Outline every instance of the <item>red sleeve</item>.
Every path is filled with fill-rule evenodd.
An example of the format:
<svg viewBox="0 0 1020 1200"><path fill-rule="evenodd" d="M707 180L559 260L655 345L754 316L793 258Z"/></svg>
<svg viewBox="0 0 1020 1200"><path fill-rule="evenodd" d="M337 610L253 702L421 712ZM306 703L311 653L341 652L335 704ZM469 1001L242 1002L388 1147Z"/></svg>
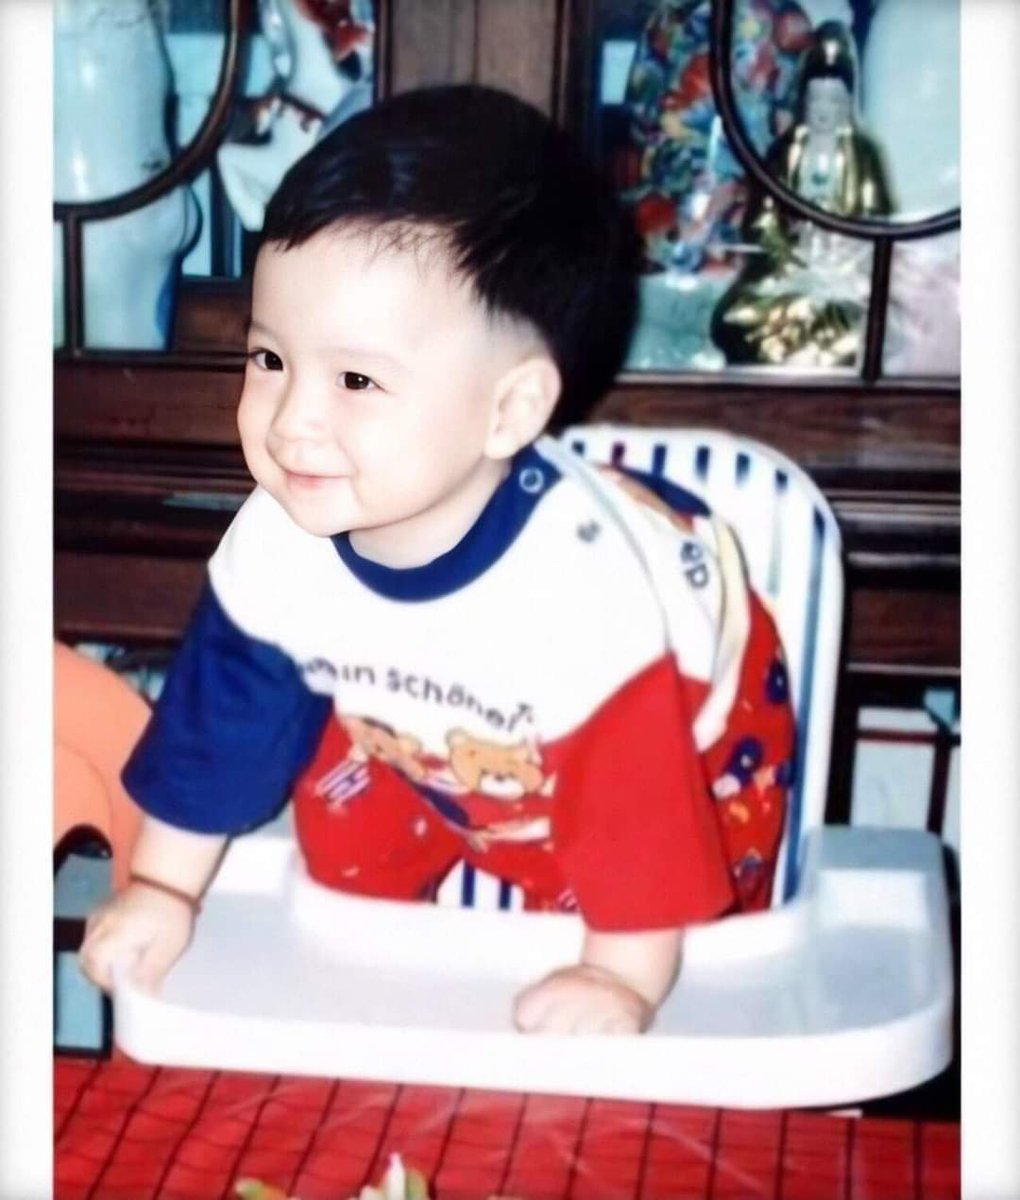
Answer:
<svg viewBox="0 0 1020 1200"><path fill-rule="evenodd" d="M571 739L557 770L554 839L564 873L588 927L605 932L677 927L721 915L734 900L718 822L693 739L692 722L673 657L669 655L651 665L610 698Z"/></svg>

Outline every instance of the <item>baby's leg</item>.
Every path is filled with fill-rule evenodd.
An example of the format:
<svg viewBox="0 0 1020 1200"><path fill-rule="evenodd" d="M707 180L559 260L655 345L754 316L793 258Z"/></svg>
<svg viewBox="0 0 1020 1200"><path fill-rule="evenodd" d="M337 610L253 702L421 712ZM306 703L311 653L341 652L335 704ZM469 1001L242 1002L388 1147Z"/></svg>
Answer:
<svg viewBox="0 0 1020 1200"><path fill-rule="evenodd" d="M431 898L438 883L461 855L463 845L400 773L379 760L351 755L351 741L339 723L331 718L313 761L295 785L294 810L297 836L309 873L318 882L347 892L383 898L410 900Z"/></svg>
<svg viewBox="0 0 1020 1200"><path fill-rule="evenodd" d="M788 793L793 773L795 727L785 663L774 624L757 599L752 596L751 629L737 693L723 736L703 753L706 774L714 796L739 911L766 909L770 906L772 883L786 817Z"/></svg>

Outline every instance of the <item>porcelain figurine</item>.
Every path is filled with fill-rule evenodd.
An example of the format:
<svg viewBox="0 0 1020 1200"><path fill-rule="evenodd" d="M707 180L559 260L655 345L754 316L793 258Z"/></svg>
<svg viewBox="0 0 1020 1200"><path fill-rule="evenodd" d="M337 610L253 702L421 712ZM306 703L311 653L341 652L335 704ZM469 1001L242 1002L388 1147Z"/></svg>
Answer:
<svg viewBox="0 0 1020 1200"><path fill-rule="evenodd" d="M86 201L112 197L136 187L163 171L172 158L165 123L172 74L151 0L56 0L54 76L55 96L54 194L57 201ZM189 189L182 185L146 206L123 215L83 224L84 345L91 348L162 349L169 345L180 262L199 231L198 207ZM64 344L63 260L60 224L54 227L54 341Z"/></svg>
<svg viewBox="0 0 1020 1200"><path fill-rule="evenodd" d="M859 358L870 283L870 243L828 232L810 221L792 220L771 197L756 189L748 203L744 221L745 239L756 247L743 271L718 304L712 323L712 336L730 364L782 364L813 367L852 366ZM890 214L892 205L881 154L876 143L860 129L855 112L856 66L849 32L838 22L826 22L815 31L813 44L805 54L799 78L796 122L772 144L764 160L774 176L820 209L842 215L874 217Z"/></svg>
<svg viewBox="0 0 1020 1200"><path fill-rule="evenodd" d="M371 103L374 26L371 0L259 0L260 25L270 50L276 83L254 106L251 133L243 140L224 142L216 157L227 196L245 228L254 232L262 227L265 207L289 166L305 153L326 131Z"/></svg>

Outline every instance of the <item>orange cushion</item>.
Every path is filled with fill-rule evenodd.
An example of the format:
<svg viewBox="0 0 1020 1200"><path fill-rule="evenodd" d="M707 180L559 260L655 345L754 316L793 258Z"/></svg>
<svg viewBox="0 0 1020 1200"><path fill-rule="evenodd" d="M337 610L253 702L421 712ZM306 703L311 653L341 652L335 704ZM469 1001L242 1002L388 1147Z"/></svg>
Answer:
<svg viewBox="0 0 1020 1200"><path fill-rule="evenodd" d="M114 888L125 884L131 851L140 826L141 812L120 784L120 772L147 722L150 712L145 700L112 671L59 643L55 644L54 716L55 764L54 846L73 828L91 826L105 838L111 847Z"/></svg>

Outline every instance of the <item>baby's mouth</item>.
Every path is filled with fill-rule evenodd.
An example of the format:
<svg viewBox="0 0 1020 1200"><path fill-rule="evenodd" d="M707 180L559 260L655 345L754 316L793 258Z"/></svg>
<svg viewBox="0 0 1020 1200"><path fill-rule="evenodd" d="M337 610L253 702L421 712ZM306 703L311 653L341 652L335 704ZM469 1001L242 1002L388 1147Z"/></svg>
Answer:
<svg viewBox="0 0 1020 1200"><path fill-rule="evenodd" d="M315 474L290 471L285 469L284 473L286 477L288 484L295 487L312 489L338 482L347 477L336 474Z"/></svg>

